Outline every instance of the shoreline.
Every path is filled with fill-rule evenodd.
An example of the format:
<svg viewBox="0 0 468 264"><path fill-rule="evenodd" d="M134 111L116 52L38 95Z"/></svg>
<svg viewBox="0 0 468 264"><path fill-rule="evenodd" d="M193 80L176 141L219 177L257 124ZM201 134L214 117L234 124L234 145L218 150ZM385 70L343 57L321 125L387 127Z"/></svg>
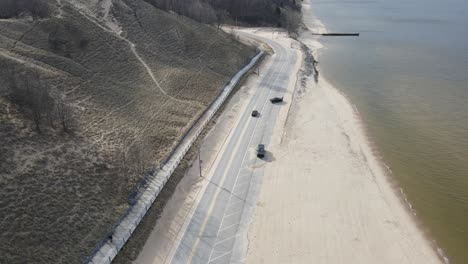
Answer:
<svg viewBox="0 0 468 264"><path fill-rule="evenodd" d="M424 222L418 216L413 206L407 197L401 185L395 177L391 168L385 161L377 145L373 141L368 131L367 125L363 120L357 108L348 97L345 93L329 83L324 77L322 81L326 82L330 87L332 89L346 100L353 109L353 114L357 120L364 139L369 149L369 153L376 162L385 177L386 181L394 193L398 198L401 204L412 219L413 223L437 255L439 259L442 263L449 264L450 262L443 250L432 237L429 230L424 226Z"/></svg>
<svg viewBox="0 0 468 264"><path fill-rule="evenodd" d="M250 246L247 259L249 263L330 263L342 263L353 258L360 263L434 263L448 262L445 256L422 228L406 200L401 188L391 174L391 169L387 166L367 133L366 125L361 118L356 107L343 93L322 77L314 84L311 76L307 77L304 85L302 76L298 82L301 87L296 90L284 132L277 130L276 135L281 143L274 147L275 156L281 156L274 163L266 165L265 177L254 218L249 229ZM314 45L307 45L312 51L312 56L317 59L322 47L320 42L311 39ZM323 140L325 144L317 143L310 139L316 136ZM334 177L335 182L322 177ZM330 220L318 219L317 214ZM309 71L302 66L303 73ZM318 100L327 100L326 104ZM347 244L340 244L348 239Z"/></svg>
<svg viewBox="0 0 468 264"><path fill-rule="evenodd" d="M439 263L439 257L422 234L394 190L367 141L363 141L364 135L362 128L356 125L360 122L352 106L342 94L331 86L323 87L324 82L321 78L322 91L333 104L332 110L347 114L346 120L337 120L338 130L334 127L330 133L336 133L337 141L342 141L334 151L329 152L327 140L320 147L324 147L324 151L317 151L312 148L298 149L306 144L294 130L298 129L296 116L291 116L282 143L273 147L272 151L277 158L275 162L266 166L266 173L254 218L249 230L250 246L247 259L249 263L310 263L309 261L328 263L343 263L358 251L361 255L360 263L435 263ZM335 155L342 156L343 162L349 161L348 153L355 151L353 155L361 155L365 163L353 164L347 167L335 162ZM303 100L307 100L309 90L292 107L290 115L303 115ZM359 170L353 175L360 178L350 180L343 176L347 170ZM307 160L306 151L316 156L313 161ZM333 214L343 215L334 219L324 220L316 218L333 218ZM404 245L387 251L395 243ZM356 188L355 184L360 187L342 195L348 188ZM337 177L330 182L319 178ZM340 190L330 195L329 190L334 188ZM327 133L322 133L321 140L328 137ZM292 149L305 153L298 155ZM349 244L340 244L349 238ZM361 245L351 244L365 240ZM373 211L371 218L365 214ZM338 170L330 169L330 166L338 167ZM299 166L303 166L304 171L300 172ZM405 248L417 247L409 251ZM344 186L341 182L349 180ZM310 120L301 120L300 124ZM366 173L365 177L360 177L362 173ZM381 242L383 236L387 242ZM341 148L348 143L349 147ZM354 206L354 210L347 209ZM291 145L292 140L297 142ZM368 174L365 166L369 168Z"/></svg>
<svg viewBox="0 0 468 264"><path fill-rule="evenodd" d="M363 139L367 146L368 147L369 155L376 160L377 165L381 170L393 192L400 200L401 204L410 216L414 224L435 252L442 263L449 264L450 260L442 248L433 237L429 229L425 225L424 221L420 219L412 204L405 193L401 184L393 174L393 172L391 168L385 161L381 151L374 141L369 133L368 125L363 120L357 107L347 95L328 81L327 79L322 76L320 80L345 99L351 108L363 135ZM304 23L306 30L313 35L312 30L322 34L329 32L321 20L311 11L310 4L304 4L305 8L308 12L310 18L316 26L311 28ZM308 36L309 37L301 36L313 41L311 47L308 46L315 61L320 55L322 49L326 48L321 42L314 37ZM314 70L318 72L318 69L314 68ZM304 46L305 44L301 41Z"/></svg>
<svg viewBox="0 0 468 264"><path fill-rule="evenodd" d="M368 131L368 126L362 118L357 108L348 97L346 94L331 84L325 79L329 86L347 100L354 112L354 115L358 121L361 130L368 146L370 153L376 161L382 172L387 182L395 194L400 199L401 204L410 216L413 222L437 255L443 264L449 264L450 261L444 251L438 244L436 240L432 237L429 229L425 225L423 220L419 218L415 209L405 193L401 184L393 174L390 166L386 163L381 151L373 140Z"/></svg>

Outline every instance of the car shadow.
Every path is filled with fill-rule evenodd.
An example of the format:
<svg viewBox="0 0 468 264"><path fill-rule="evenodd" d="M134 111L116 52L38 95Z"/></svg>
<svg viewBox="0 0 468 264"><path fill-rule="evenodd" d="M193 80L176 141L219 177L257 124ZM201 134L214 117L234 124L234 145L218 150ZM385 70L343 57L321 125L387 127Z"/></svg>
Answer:
<svg viewBox="0 0 468 264"><path fill-rule="evenodd" d="M261 160L264 160L266 162L271 162L276 161L276 160L272 152L268 151L266 151L265 154L264 158Z"/></svg>
<svg viewBox="0 0 468 264"><path fill-rule="evenodd" d="M284 105L288 103L283 99L283 101L274 103L270 102L274 105Z"/></svg>

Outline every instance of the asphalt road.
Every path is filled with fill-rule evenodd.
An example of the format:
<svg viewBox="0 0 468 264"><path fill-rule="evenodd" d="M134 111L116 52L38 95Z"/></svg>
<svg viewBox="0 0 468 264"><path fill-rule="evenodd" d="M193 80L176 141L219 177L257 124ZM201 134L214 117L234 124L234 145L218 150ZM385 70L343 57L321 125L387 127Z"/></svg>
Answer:
<svg viewBox="0 0 468 264"><path fill-rule="evenodd" d="M220 157L215 163L209 175L203 175L209 182L185 227L173 250L171 263L233 263L243 261L248 247L247 229L250 222L259 192L262 178L268 176L263 173L263 163L273 161L273 154L268 152L268 146L279 111L283 107L288 107L288 102L272 105L269 99L276 96L282 97L287 90L289 78L295 78L296 74L293 70L296 59L296 54L292 49L272 40L261 38L257 36L249 35L269 44L275 51L268 69L260 74L262 79L244 112L223 147ZM256 157L256 149L259 143L265 144L267 152L265 159L261 160ZM251 117L252 110L257 110L261 113L258 118Z"/></svg>

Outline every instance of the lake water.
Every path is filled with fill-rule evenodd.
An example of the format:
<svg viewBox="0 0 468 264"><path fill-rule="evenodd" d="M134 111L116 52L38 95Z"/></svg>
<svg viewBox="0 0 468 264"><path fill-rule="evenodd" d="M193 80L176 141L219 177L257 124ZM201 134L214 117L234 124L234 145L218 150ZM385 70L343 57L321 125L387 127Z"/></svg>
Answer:
<svg viewBox="0 0 468 264"><path fill-rule="evenodd" d="M468 263L468 0L398 0L364 1L310 0L312 13L305 15L305 23L310 27L314 26L311 14L320 20L329 32L361 32L360 37L320 37L320 41L324 46L318 58L320 74L345 94L357 108L368 129L369 135L393 173L393 177L397 180L424 226L449 258L451 263Z"/></svg>

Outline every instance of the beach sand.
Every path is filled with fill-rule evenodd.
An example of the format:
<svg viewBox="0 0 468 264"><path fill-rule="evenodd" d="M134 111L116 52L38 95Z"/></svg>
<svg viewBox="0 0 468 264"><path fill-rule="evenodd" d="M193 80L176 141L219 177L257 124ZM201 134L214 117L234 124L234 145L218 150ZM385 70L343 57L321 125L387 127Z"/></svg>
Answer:
<svg viewBox="0 0 468 264"><path fill-rule="evenodd" d="M277 127L270 149L275 158L275 162L267 163L257 207L249 231L249 246L247 263L425 263L442 263L433 247L419 229L410 212L397 194L379 160L373 152L367 139L358 114L348 100L326 81L322 77L316 84L311 76L305 84L298 83L295 99L289 112L286 125Z"/></svg>

